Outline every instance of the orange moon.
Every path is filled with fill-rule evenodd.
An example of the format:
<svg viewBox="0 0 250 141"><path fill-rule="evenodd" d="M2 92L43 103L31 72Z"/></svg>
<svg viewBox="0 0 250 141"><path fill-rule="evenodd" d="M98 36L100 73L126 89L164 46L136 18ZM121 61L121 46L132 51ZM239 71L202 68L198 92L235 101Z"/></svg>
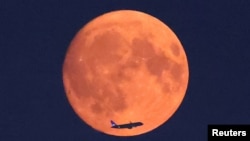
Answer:
<svg viewBox="0 0 250 141"><path fill-rule="evenodd" d="M176 111L180 105L185 95L188 83L189 74L187 57L180 41L171 29L158 19L148 14L142 12L130 10L120 10L103 14L86 24L75 36L71 42L67 51L63 66L63 80L67 98L75 113L86 123L94 129L109 135L122 136L133 136L149 132L166 122ZM118 124L124 124L132 122L142 122L143 126L136 127L131 129L119 129L111 128L110 120L114 121Z"/></svg>

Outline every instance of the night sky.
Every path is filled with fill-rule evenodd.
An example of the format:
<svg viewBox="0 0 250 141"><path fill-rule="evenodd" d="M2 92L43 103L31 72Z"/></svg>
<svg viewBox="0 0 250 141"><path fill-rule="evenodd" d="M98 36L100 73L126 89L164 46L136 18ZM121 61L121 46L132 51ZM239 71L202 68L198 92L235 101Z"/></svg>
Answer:
<svg viewBox="0 0 250 141"><path fill-rule="evenodd" d="M177 141L202 141L207 140L207 124L250 124L250 53L250 1L244 0L240 1L232 0L214 0L210 1L192 0L188 1L182 0L140 0L135 1L115 0L77 0L73 1L57 0L15 0L0 0L0 7L0 131L0 141L58 141L158 141L162 140ZM104 13L121 9L138 10L149 14L161 20L173 30L180 40L188 57L190 76L187 92L182 104L174 115L164 124L151 132L133 137L118 137L106 135L95 130L84 123L73 111L66 98L62 78L62 67L67 48L77 31L90 20Z"/></svg>

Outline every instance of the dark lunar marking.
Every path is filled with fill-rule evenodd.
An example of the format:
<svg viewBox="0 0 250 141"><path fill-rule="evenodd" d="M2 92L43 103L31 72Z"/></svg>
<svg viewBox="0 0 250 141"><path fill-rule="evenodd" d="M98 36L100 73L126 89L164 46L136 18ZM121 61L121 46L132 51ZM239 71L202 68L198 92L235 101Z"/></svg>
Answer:
<svg viewBox="0 0 250 141"><path fill-rule="evenodd" d="M139 59L134 56L131 56L126 62L124 69L125 68L132 69L136 69L141 65L142 61L142 60Z"/></svg>
<svg viewBox="0 0 250 141"><path fill-rule="evenodd" d="M180 52L180 48L176 43L172 43L170 46L172 52L175 56L179 56Z"/></svg>
<svg viewBox="0 0 250 141"><path fill-rule="evenodd" d="M172 63L171 60L170 60L162 54L160 55L153 56L153 58L149 59L146 63L148 69L152 74L157 76L160 77L163 71L168 69L170 68Z"/></svg>
<svg viewBox="0 0 250 141"><path fill-rule="evenodd" d="M103 111L103 107L102 109L100 102L99 104L99 101L96 101L91 107L92 108L92 112L96 114L101 113Z"/></svg>
<svg viewBox="0 0 250 141"><path fill-rule="evenodd" d="M162 92L163 90L164 94L169 94L170 93L170 89L169 84L164 84L162 87Z"/></svg>
<svg viewBox="0 0 250 141"><path fill-rule="evenodd" d="M116 54L116 53L119 48L124 42L120 36L120 34L116 32L112 31L108 31L104 33L96 36L88 51L87 52L90 60L94 60L102 64L106 64L116 61L114 60L119 60L121 57Z"/></svg>
<svg viewBox="0 0 250 141"><path fill-rule="evenodd" d="M140 57L138 58L143 58L147 59L152 57L156 54L155 53L154 49L151 43L146 39L144 39L134 38L133 41L132 46L133 56Z"/></svg>
<svg viewBox="0 0 250 141"><path fill-rule="evenodd" d="M69 90L67 90L67 92L70 96L71 95L71 91Z"/></svg>
<svg viewBox="0 0 250 141"><path fill-rule="evenodd" d="M177 81L181 81L181 78L184 71L183 70L183 66L180 64L174 63L171 69L171 73L174 80Z"/></svg>
<svg viewBox="0 0 250 141"><path fill-rule="evenodd" d="M79 99L83 96L85 97L90 95L89 86L85 78L86 70L87 69L83 66L81 66L82 69L80 70L76 64L69 62L67 62L64 67L67 80L68 79L69 79L70 85L72 89L75 93L74 93L77 98Z"/></svg>

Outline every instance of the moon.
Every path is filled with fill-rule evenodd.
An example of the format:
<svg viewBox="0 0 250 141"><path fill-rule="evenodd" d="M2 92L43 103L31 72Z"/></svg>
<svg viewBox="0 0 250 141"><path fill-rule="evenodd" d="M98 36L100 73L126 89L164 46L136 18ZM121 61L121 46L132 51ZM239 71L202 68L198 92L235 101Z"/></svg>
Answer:
<svg viewBox="0 0 250 141"><path fill-rule="evenodd" d="M133 136L143 134L151 131L163 124L172 117L182 102L186 92L189 74L187 57L183 47L178 38L172 30L160 20L148 14L139 11L129 10L119 10L106 13L92 20L79 30L71 42L66 54L63 66L63 81L67 98L75 113L87 124L96 130L109 135L120 136ZM131 129L117 129L111 128L110 120L114 121L118 124L124 124L132 122L142 122L143 126L136 127Z"/></svg>

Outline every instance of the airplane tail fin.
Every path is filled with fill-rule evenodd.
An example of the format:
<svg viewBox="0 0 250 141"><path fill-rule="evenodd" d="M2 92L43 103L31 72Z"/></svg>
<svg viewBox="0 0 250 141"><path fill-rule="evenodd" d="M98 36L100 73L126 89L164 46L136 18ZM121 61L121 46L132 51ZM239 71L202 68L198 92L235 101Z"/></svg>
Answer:
<svg viewBox="0 0 250 141"><path fill-rule="evenodd" d="M116 123L115 122L111 120L111 123L112 127L116 126Z"/></svg>

